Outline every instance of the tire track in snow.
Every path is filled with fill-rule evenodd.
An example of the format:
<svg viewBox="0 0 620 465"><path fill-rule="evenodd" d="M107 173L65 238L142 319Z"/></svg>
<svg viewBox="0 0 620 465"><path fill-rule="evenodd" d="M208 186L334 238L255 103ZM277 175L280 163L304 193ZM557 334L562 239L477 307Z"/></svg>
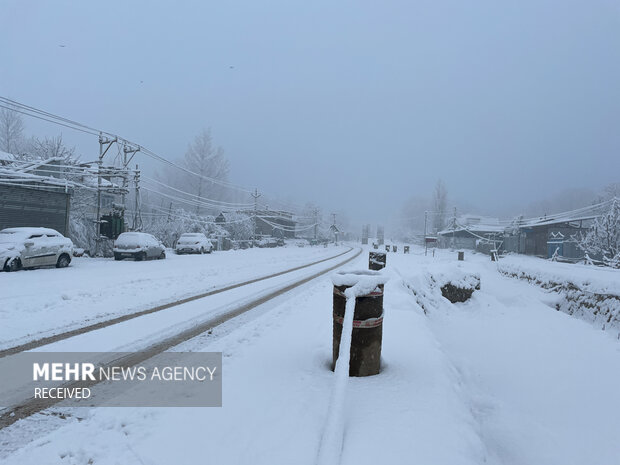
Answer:
<svg viewBox="0 0 620 465"><path fill-rule="evenodd" d="M226 313L214 317L194 327L184 330L177 334L164 339L139 352L132 353L113 362L113 366L129 367L139 364L169 349L193 338L250 310L338 268L358 258L362 252L361 247L354 255L338 263L299 280L284 286L244 304ZM31 398L18 405L12 406L0 414L0 430L5 428L20 420L49 408L62 401L64 399L37 399ZM95 381L78 381L62 387L77 388L91 387L99 383ZM296 268L303 268L350 253L352 249L327 259L324 259L312 264ZM273 276L285 274L285 272L281 272ZM252 282L260 281L260 278Z"/></svg>
<svg viewBox="0 0 620 465"><path fill-rule="evenodd" d="M337 258L350 252L354 248L350 248L349 250L330 257L261 277L215 289L178 300L136 312L130 313L113 318L52 335L37 339L5 349L0 350L0 358L30 350L89 332L101 329L136 318L161 311L176 306L231 290L258 282L276 277L306 268Z"/></svg>

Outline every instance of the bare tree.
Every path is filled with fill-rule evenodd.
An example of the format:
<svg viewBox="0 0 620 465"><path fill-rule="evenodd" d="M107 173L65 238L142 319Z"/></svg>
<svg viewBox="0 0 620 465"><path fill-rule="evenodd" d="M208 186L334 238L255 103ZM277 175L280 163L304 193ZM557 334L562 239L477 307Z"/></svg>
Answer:
<svg viewBox="0 0 620 465"><path fill-rule="evenodd" d="M433 224L435 231L441 231L445 226L446 221L447 203L447 191L444 184L442 180L438 180L435 186L433 197L434 216L433 220Z"/></svg>
<svg viewBox="0 0 620 465"><path fill-rule="evenodd" d="M616 198L620 199L620 185L619 181L614 183L608 184L603 191L605 200L606 199L611 199Z"/></svg>
<svg viewBox="0 0 620 465"><path fill-rule="evenodd" d="M204 199L219 200L227 199L226 188L216 182L211 181L207 178L212 178L222 181L227 181L229 170L229 164L221 147L214 146L210 130L203 130L189 146L184 157L179 163L193 174L182 172L168 172L159 176L163 181L183 191ZM218 214L217 209L209 209L197 204L194 197L195 210L196 214L205 213Z"/></svg>
<svg viewBox="0 0 620 465"><path fill-rule="evenodd" d="M15 111L5 108L0 108L0 150L9 153L17 155L22 147L23 139L24 124L20 115Z"/></svg>
<svg viewBox="0 0 620 465"><path fill-rule="evenodd" d="M74 159L75 152L75 148L66 146L63 141L62 134L55 137L39 139L33 136L29 141L27 145L27 157L31 159L38 159L61 158L68 162Z"/></svg>

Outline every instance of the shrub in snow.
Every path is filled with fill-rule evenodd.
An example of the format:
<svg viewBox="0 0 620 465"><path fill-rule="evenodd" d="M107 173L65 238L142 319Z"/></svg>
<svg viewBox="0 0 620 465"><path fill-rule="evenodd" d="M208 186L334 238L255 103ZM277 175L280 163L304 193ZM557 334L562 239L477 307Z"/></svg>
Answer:
<svg viewBox="0 0 620 465"><path fill-rule="evenodd" d="M614 198L607 213L596 219L590 230L579 238L579 247L590 257L600 257L604 264L616 268L620 268L620 199Z"/></svg>
<svg viewBox="0 0 620 465"><path fill-rule="evenodd" d="M473 274L468 274L459 270L444 274L433 275L432 279L440 289L443 297L447 299L452 303L467 301L472 295L474 291L480 289L480 276Z"/></svg>
<svg viewBox="0 0 620 465"><path fill-rule="evenodd" d="M200 215L186 211L182 209L177 209L174 217L160 216L149 216L144 221L142 232L146 232L153 235L163 242L166 247L173 247L183 233L202 233L209 237L216 235L225 235L229 234L214 222L215 217L207 215Z"/></svg>
<svg viewBox="0 0 620 465"><path fill-rule="evenodd" d="M480 290L480 279L479 275L463 271L460 267L449 269L442 267L426 269L423 275L412 276L405 279L404 283L414 294L417 302L426 314L431 309L440 307L445 304L444 298L453 303L460 302L464 302L470 298L475 290Z"/></svg>

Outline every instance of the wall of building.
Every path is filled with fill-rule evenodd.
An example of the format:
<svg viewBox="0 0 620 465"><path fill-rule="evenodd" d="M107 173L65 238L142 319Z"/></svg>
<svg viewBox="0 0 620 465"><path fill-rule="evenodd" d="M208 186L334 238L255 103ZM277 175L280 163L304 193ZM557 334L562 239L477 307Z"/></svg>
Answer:
<svg viewBox="0 0 620 465"><path fill-rule="evenodd" d="M54 229L64 235L69 234L70 193L16 186L0 185L0 229L11 227L46 227Z"/></svg>

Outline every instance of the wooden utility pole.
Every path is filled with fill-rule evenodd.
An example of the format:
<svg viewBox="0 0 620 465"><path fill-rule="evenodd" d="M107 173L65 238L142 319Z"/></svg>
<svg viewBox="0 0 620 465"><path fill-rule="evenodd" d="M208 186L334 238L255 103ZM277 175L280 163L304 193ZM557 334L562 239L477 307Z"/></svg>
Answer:
<svg viewBox="0 0 620 465"><path fill-rule="evenodd" d="M257 232L257 201L261 194L259 194L257 188L255 188L255 192L251 194L254 200L254 206L253 227L253 239L256 240Z"/></svg>
<svg viewBox="0 0 620 465"><path fill-rule="evenodd" d="M139 167L136 163L136 167L134 175L135 197L134 204L133 231L137 231L141 229L142 225L141 224L142 222L140 212L140 206L139 202L140 198L139 193L139 188L140 174Z"/></svg>

